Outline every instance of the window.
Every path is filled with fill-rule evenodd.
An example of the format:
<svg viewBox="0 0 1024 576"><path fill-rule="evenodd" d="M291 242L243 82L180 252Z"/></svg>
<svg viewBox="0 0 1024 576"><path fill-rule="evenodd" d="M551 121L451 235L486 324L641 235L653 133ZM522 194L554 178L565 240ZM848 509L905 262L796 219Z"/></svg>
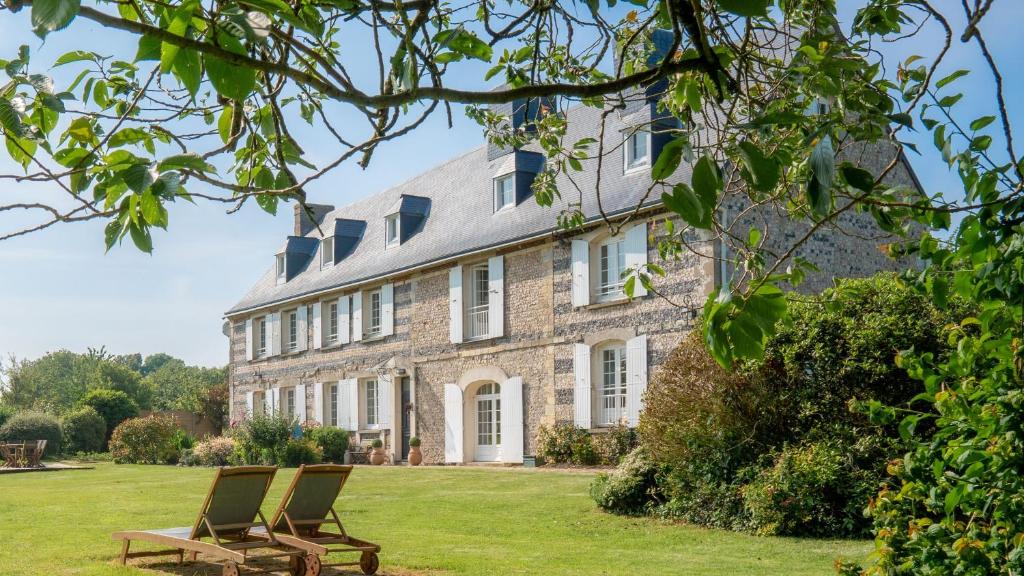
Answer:
<svg viewBox="0 0 1024 576"><path fill-rule="evenodd" d="M333 266L334 262L334 237L327 237L322 240L321 245L321 269L328 267Z"/></svg>
<svg viewBox="0 0 1024 576"><path fill-rule="evenodd" d="M287 324L287 349L290 351L294 351L298 349L299 340L298 327L298 317L297 310L292 310L285 313L285 316Z"/></svg>
<svg viewBox="0 0 1024 576"><path fill-rule="evenodd" d="M515 204L514 183L514 174L510 174L499 177L494 180L494 211L496 212L504 208L513 206Z"/></svg>
<svg viewBox="0 0 1024 576"><path fill-rule="evenodd" d="M329 400L328 421L328 425L335 427L338 427L338 384L333 384L329 386Z"/></svg>
<svg viewBox="0 0 1024 576"><path fill-rule="evenodd" d="M490 298L489 277L489 272L487 263L470 267L469 299L469 305L466 310L466 335L467 339L486 338L489 334L489 302Z"/></svg>
<svg viewBox="0 0 1024 576"><path fill-rule="evenodd" d="M377 380L367 380L364 384L365 412L365 424L369 427L377 426L379 422L379 393Z"/></svg>
<svg viewBox="0 0 1024 576"><path fill-rule="evenodd" d="M368 312L367 317L368 321L367 330L367 335L372 337L380 334L382 329L381 316L381 293L379 289L368 294Z"/></svg>
<svg viewBox="0 0 1024 576"><path fill-rule="evenodd" d="M252 408L253 416L260 415L266 415L265 397L265 393L261 391L257 391L253 393L253 404Z"/></svg>
<svg viewBox="0 0 1024 576"><path fill-rule="evenodd" d="M625 346L621 344L615 344L603 349L600 356L601 365L600 370L601 377L599 394L600 400L600 407L598 425L617 425L626 415L627 371Z"/></svg>
<svg viewBox="0 0 1024 576"><path fill-rule="evenodd" d="M267 325L266 316L260 318L256 321L257 339L256 356L259 358L265 357L268 353L267 346Z"/></svg>
<svg viewBox="0 0 1024 576"><path fill-rule="evenodd" d="M295 418L296 413L295 409L296 397L296 392L295 388L288 388L282 391L285 395L284 406L284 417L290 420Z"/></svg>
<svg viewBox="0 0 1024 576"><path fill-rule="evenodd" d="M339 335L338 318L338 305L337 300L333 300L325 306L327 314L326 323L327 328L326 332L325 345L333 345L337 343Z"/></svg>
<svg viewBox="0 0 1024 576"><path fill-rule="evenodd" d="M286 258L284 254L280 254L276 256L276 276L278 281L282 282L286 280Z"/></svg>
<svg viewBox="0 0 1024 576"><path fill-rule="evenodd" d="M644 167L649 164L649 132L637 131L627 136L624 147L625 151L625 170L628 171Z"/></svg>
<svg viewBox="0 0 1024 576"><path fill-rule="evenodd" d="M626 268L625 263L625 255L624 242L621 238L608 240L600 245L598 297L605 300L619 298L624 295L623 290L624 282L622 276Z"/></svg>
<svg viewBox="0 0 1024 576"><path fill-rule="evenodd" d="M487 383L480 387L476 394L477 445L475 459L481 461L493 461L499 459L497 450L501 443L501 389L498 383Z"/></svg>
<svg viewBox="0 0 1024 576"><path fill-rule="evenodd" d="M400 242L400 217L398 213L390 216L386 217L386 246L390 247L398 245Z"/></svg>

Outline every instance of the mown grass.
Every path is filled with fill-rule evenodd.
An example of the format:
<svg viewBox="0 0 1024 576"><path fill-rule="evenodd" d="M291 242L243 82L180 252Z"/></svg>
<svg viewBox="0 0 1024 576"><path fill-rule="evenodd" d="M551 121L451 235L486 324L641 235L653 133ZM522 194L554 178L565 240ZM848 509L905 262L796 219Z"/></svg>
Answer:
<svg viewBox="0 0 1024 576"><path fill-rule="evenodd" d="M382 544L381 574L522 574L823 575L833 573L832 564L837 556L861 558L869 548L866 542L768 538L697 528L649 519L616 517L598 511L588 496L589 473L503 469L361 467L355 471L337 507L350 533ZM212 469L98 464L94 470L0 475L0 574L7 576L39 575L121 576L149 574L219 574L203 564L181 567L158 560L137 560L125 569L114 563L119 547L108 535L118 529L190 526L213 475ZM294 470L280 470L263 510L271 513Z"/></svg>

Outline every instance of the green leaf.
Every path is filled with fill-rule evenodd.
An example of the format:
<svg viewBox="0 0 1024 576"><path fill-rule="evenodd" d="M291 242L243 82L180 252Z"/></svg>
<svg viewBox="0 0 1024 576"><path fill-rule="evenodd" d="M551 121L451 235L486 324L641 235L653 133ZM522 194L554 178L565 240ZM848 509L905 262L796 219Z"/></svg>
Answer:
<svg viewBox="0 0 1024 576"><path fill-rule="evenodd" d="M19 138L24 136L24 127L20 115L7 98L0 97L0 124L8 134Z"/></svg>
<svg viewBox="0 0 1024 576"><path fill-rule="evenodd" d="M67 135L76 141L84 143L94 143L96 137L92 123L89 118L83 117L78 117L71 123L66 131Z"/></svg>
<svg viewBox="0 0 1024 576"><path fill-rule="evenodd" d="M701 199L688 185L681 183L674 186L671 193L663 193L662 200L665 205L690 225L696 228L707 229L711 228L710 214L714 207L713 203L709 208L704 204Z"/></svg>
<svg viewBox="0 0 1024 576"><path fill-rule="evenodd" d="M444 30L435 35L435 41L440 45L445 46L458 53L490 63L493 54L491 46L481 40L473 33L460 27L454 29Z"/></svg>
<svg viewBox="0 0 1024 576"><path fill-rule="evenodd" d="M164 172L174 170L188 169L198 172L216 172L215 168L204 160L202 157L194 153L189 153L170 156L162 160L158 165L158 172Z"/></svg>
<svg viewBox="0 0 1024 576"><path fill-rule="evenodd" d="M820 140L812 151L809 161L811 177L807 187L807 199L813 213L820 217L828 213L832 205L831 189L835 171L835 159L830 137L826 136Z"/></svg>
<svg viewBox="0 0 1024 576"><path fill-rule="evenodd" d="M44 36L48 32L62 29L68 25L80 11L80 0L34 0L32 4L31 23L37 34Z"/></svg>
<svg viewBox="0 0 1024 576"><path fill-rule="evenodd" d="M185 37L187 31L196 8L199 4L199 0L185 0L174 12L170 22L167 26L166 31L177 36ZM171 72L180 50L178 45L165 42L161 43L161 73L165 74Z"/></svg>
<svg viewBox="0 0 1024 576"><path fill-rule="evenodd" d="M140 128L125 128L115 132L109 139L107 144L111 147L119 147L128 144L132 144L152 138L149 132Z"/></svg>
<svg viewBox="0 0 1024 576"><path fill-rule="evenodd" d="M129 231L132 239L138 249L146 253L152 253L152 238L148 229L133 223L129 225Z"/></svg>
<svg viewBox="0 0 1024 576"><path fill-rule="evenodd" d="M751 17L760 17L767 16L770 0L718 0L718 5L724 10L740 16Z"/></svg>
<svg viewBox="0 0 1024 576"><path fill-rule="evenodd" d="M144 35L139 38L137 53L134 60L135 62L148 61L157 61L161 59L161 41L157 38L152 36Z"/></svg>
<svg viewBox="0 0 1024 576"><path fill-rule="evenodd" d="M756 191L763 192L771 191L778 183L780 172L780 167L774 159L764 156L758 147L750 141L743 141L739 145L740 158L747 172L751 184Z"/></svg>
<svg viewBox="0 0 1024 576"><path fill-rule="evenodd" d="M909 114L905 113L896 113L887 115L890 120L894 122L902 125L908 128L913 129L913 122L912 118Z"/></svg>
<svg viewBox="0 0 1024 576"><path fill-rule="evenodd" d="M873 190L874 186L874 178L869 171L848 164L844 164L841 168L840 171L845 181L851 186L864 192L869 192Z"/></svg>
<svg viewBox="0 0 1024 576"><path fill-rule="evenodd" d="M968 70L962 69L956 71L945 77L941 79L936 82L936 88L940 89L961 77L968 75L971 72Z"/></svg>
<svg viewBox="0 0 1024 576"><path fill-rule="evenodd" d="M236 101L240 102L246 99L255 87L256 79L256 73L253 69L227 62L215 56L204 54L203 59L207 75L218 94ZM230 52L241 55L246 52L239 40L222 32L218 37L221 46Z"/></svg>
<svg viewBox="0 0 1024 576"><path fill-rule="evenodd" d="M652 169L652 179L657 180L663 180L673 174L680 164L683 150L687 143L686 139L675 139L664 145Z"/></svg>
<svg viewBox="0 0 1024 576"><path fill-rule="evenodd" d="M120 172L123 180L133 192L141 193L147 189L154 181L153 173L150 169L150 165L142 163L137 163L131 165Z"/></svg>
<svg viewBox="0 0 1024 576"><path fill-rule="evenodd" d="M173 66L173 71L183 85L194 98L199 89L202 77L202 67L199 53L190 49L184 49L179 52Z"/></svg>
<svg viewBox="0 0 1024 576"><path fill-rule="evenodd" d="M70 63L80 61L88 60L92 61L96 58L96 54L92 52L78 50L66 53L61 56L54 62L53 67L61 66Z"/></svg>
<svg viewBox="0 0 1024 576"><path fill-rule="evenodd" d="M978 118L971 122L970 127L971 131L976 131L980 130L984 128L993 122L997 118L994 116L984 116Z"/></svg>

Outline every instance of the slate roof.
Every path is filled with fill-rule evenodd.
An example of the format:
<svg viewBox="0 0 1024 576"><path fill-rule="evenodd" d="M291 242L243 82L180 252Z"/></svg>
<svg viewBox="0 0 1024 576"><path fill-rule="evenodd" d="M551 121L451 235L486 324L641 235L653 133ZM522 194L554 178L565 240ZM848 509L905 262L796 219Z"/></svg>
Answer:
<svg viewBox="0 0 1024 576"><path fill-rule="evenodd" d="M273 265L273 255L267 254L268 269L247 294L224 314L232 316L301 297L367 283L425 265L557 232L557 218L561 210L582 199L582 210L588 222L599 218L596 194L597 159L583 161L584 171L572 173L575 185L563 174L557 184L562 196L551 208L540 207L532 196L510 209L493 213L492 179L507 161L505 156L488 162L485 144L391 188L330 212L323 221L329 223L338 218L366 221L366 229L354 250L336 265L321 272L319 253L313 256L305 268L284 284L277 285ZM649 169L623 174L622 133L629 128L617 114L609 114L604 137L606 153L601 172L601 202L607 214L621 213L633 209L643 199L651 182ZM431 198L430 212L420 230L397 247L385 250L385 218L403 194ZM567 143L598 135L601 110L579 106L567 111L568 121ZM689 181L689 168L683 165L673 178ZM660 204L660 192L656 191L644 202L645 206ZM643 121L646 114L630 113L629 122ZM315 229L308 237L320 237Z"/></svg>

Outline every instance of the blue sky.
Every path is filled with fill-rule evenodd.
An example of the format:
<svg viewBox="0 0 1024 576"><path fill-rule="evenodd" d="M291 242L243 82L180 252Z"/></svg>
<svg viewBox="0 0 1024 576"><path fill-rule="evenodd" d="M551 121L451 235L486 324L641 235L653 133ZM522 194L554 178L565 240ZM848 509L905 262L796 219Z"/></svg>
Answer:
<svg viewBox="0 0 1024 576"><path fill-rule="evenodd" d="M180 203L170 208L171 226L167 232L155 232L155 253L146 256L127 243L104 254L102 221L56 226L42 232L0 243L0 356L34 357L62 348L79 351L104 345L113 353L165 352L200 365L224 365L227 361L227 340L221 333L222 315L272 263L272 256L292 227L291 205L271 217L251 203L229 216L222 205ZM367 171L350 162L307 189L310 201L341 206L402 181L484 142L479 127L464 117L459 106L454 106L455 126L449 130L443 115L436 115L417 131L380 147ZM67 31L52 36L44 43L28 31L28 9L19 14L0 13L0 58L12 58L20 44L29 44L38 66L73 48L79 39L103 39L102 43L88 41L88 47L101 53L134 54L134 43L81 19ZM1024 9L1018 2L997 3L982 26L992 51L1003 61L1008 101L1012 107L1024 91L1019 71L1024 48L1018 28ZM990 108L992 82L975 50L956 46L945 71L966 68L975 70L963 85L970 90L958 107L971 118ZM957 180L932 150L929 137L916 137L925 156L910 159L926 188L955 193ZM940 37L931 33L913 45L877 46L882 51L902 58L913 52L931 56L938 48ZM53 193L45 189L1 181L0 195L26 197ZM30 220L24 215L3 215L0 225L5 230ZM464 77L453 79L462 86L478 86L479 70L471 70ZM855 1L839 0L846 17ZM959 10L957 0L944 0L938 3ZM317 141L306 146L316 161ZM9 162L3 162L0 171L12 172Z"/></svg>

